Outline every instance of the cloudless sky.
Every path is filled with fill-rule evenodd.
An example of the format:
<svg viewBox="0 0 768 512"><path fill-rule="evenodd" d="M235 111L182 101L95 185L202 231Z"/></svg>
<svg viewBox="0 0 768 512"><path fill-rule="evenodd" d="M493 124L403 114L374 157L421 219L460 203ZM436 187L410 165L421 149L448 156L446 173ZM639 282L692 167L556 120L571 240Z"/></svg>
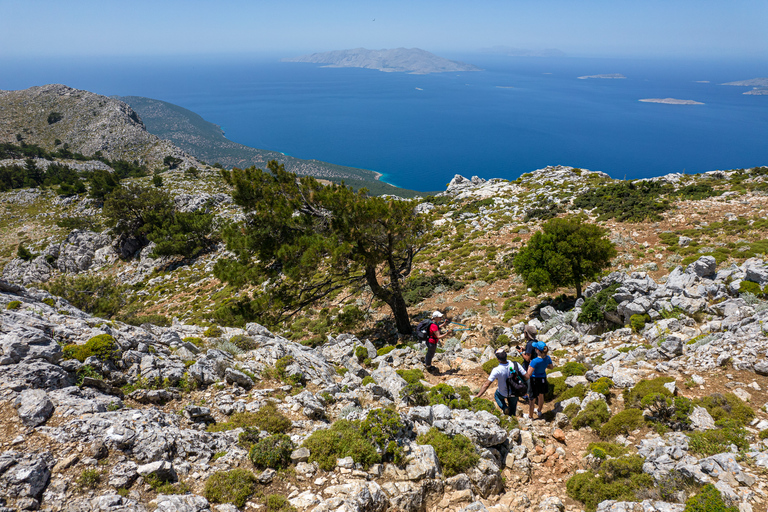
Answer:
<svg viewBox="0 0 768 512"><path fill-rule="evenodd" d="M278 54L287 57L307 53L362 47L373 49L415 46L436 53L469 53L496 45L533 49L557 48L571 55L608 56L664 56L759 57L768 54L768 0L381 0L214 0L0 0L0 57L163 55L192 55L246 53Z"/></svg>

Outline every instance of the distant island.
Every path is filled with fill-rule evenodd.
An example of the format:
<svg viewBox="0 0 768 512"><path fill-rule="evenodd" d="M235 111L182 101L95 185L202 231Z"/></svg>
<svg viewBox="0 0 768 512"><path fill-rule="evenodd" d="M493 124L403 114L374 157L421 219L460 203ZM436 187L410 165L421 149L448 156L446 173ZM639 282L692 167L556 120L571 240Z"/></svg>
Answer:
<svg viewBox="0 0 768 512"><path fill-rule="evenodd" d="M648 98L646 99L641 99L638 101L642 102L655 103L677 105L704 105L704 103L691 100L687 100L671 98Z"/></svg>
<svg viewBox="0 0 768 512"><path fill-rule="evenodd" d="M764 77L760 78L756 78L742 81L737 81L724 83L720 85L754 87L749 91L744 92L743 94L748 95L768 95L768 77Z"/></svg>
<svg viewBox="0 0 768 512"><path fill-rule="evenodd" d="M625 75L617 73L612 74L603 74L583 76L578 77L578 79L626 79Z"/></svg>
<svg viewBox="0 0 768 512"><path fill-rule="evenodd" d="M483 71L474 65L446 59L417 48L408 49L404 48L376 50L358 49L343 50L327 52L282 59L283 62L297 62L323 64L327 67L348 67L372 69L387 72L404 72L412 74L422 74L450 72Z"/></svg>
<svg viewBox="0 0 768 512"><path fill-rule="evenodd" d="M768 87L768 77L764 77L762 78L757 78L741 81L737 81L725 83L720 85L737 86L765 87Z"/></svg>

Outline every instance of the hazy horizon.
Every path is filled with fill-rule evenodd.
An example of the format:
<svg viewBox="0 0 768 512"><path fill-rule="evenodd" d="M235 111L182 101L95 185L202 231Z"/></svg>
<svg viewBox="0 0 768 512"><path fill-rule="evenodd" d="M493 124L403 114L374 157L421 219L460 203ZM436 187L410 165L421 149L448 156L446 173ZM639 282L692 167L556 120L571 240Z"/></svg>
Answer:
<svg viewBox="0 0 768 512"><path fill-rule="evenodd" d="M768 2L753 0L735 0L727 3L713 0L652 1L631 3L596 0L528 2L492 0L477 4L456 1L384 2L286 0L282 2L231 0L216 2L169 0L161 2L76 0L64 3L41 0L7 0L0 3L0 58L188 56L209 56L235 54L290 57L310 53L365 47L369 49L416 47L438 54L478 53L483 48L502 46L532 50L558 49L569 56L740 58L763 57L768 49Z"/></svg>

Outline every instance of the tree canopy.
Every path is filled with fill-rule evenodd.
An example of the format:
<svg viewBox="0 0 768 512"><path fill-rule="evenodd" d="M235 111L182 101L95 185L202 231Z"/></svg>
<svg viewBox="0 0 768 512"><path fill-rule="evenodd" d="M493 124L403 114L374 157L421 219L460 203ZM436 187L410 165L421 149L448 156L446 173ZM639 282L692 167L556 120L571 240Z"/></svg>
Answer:
<svg viewBox="0 0 768 512"><path fill-rule="evenodd" d="M264 290L239 307L267 323L277 323L307 306L343 289L367 283L375 297L386 303L393 312L398 332L405 334L412 332L406 306L402 293L402 281L411 271L413 258L421 248L420 240L425 228L424 218L415 212L413 201L368 196L366 189L356 192L342 184L323 185L311 177L298 178L275 161L269 161L267 172L253 167L243 170L222 171L222 176L233 189L233 200L245 210L245 220L224 229L223 236L236 258L220 260L213 271L217 277L235 286L258 285Z"/></svg>
<svg viewBox="0 0 768 512"><path fill-rule="evenodd" d="M542 231L536 233L514 258L515 271L522 276L526 284L535 291L552 291L558 287L572 285L576 287L577 297L581 297L582 283L587 279L595 279L602 270L608 266L617 253L614 244L606 238L608 231L593 224L585 223L580 219L564 218L555 218L544 223Z"/></svg>

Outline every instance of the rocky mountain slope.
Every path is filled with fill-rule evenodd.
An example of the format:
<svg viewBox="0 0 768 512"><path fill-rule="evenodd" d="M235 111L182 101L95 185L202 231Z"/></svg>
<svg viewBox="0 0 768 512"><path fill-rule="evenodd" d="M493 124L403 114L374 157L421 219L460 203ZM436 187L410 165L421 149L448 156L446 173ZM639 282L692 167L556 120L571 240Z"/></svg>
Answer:
<svg viewBox="0 0 768 512"><path fill-rule="evenodd" d="M149 249L122 261L109 230L71 229L54 224L60 218L103 219L99 204L83 196L58 197L51 189L25 189L2 193L3 278L0 285L0 490L8 510L99 510L438 511L684 511L686 500L713 495L742 511L766 511L768 459L768 359L765 240L767 234L765 169L718 171L697 176L671 175L631 185L657 202L612 209L607 192L594 204L589 192L628 184L602 174L568 167L548 167L513 181L455 177L442 195L423 199L418 209L432 221L434 240L415 262L415 277L441 273L464 286L438 286L415 299L409 311L414 318L440 308L458 323L435 359L438 371L430 374L422 364L423 347L388 330L386 310L369 307L357 325L345 326L337 315L343 306L367 307L372 299L365 289L341 303L326 303L329 314L308 310L289 325L270 330L253 323L236 328L217 324L215 309L238 292L211 278L211 267L225 251L223 246L193 259L151 258ZM607 228L620 253L608 273L585 288L584 300L530 293L510 269L509 258L549 216L582 214ZM521 416L504 418L492 401L471 399L492 368L494 347L515 348L526 322L536 325L555 362L542 421ZM125 305L146 319L138 325L93 316L41 288L62 278L107 277L120 286ZM163 186L182 210L210 209L222 220L239 218L226 187L214 172L191 176L178 169L163 172ZM12 258L19 241L37 256L29 261ZM656 220L632 220L635 210ZM149 184L149 177L127 180Z"/></svg>
<svg viewBox="0 0 768 512"><path fill-rule="evenodd" d="M171 156L185 162L184 167L201 164L172 144L147 132L139 116L125 102L58 84L52 84L16 91L0 91L0 142L35 144L51 152L64 147L87 156L98 154L109 159L138 161L149 166L161 166L165 157Z"/></svg>

